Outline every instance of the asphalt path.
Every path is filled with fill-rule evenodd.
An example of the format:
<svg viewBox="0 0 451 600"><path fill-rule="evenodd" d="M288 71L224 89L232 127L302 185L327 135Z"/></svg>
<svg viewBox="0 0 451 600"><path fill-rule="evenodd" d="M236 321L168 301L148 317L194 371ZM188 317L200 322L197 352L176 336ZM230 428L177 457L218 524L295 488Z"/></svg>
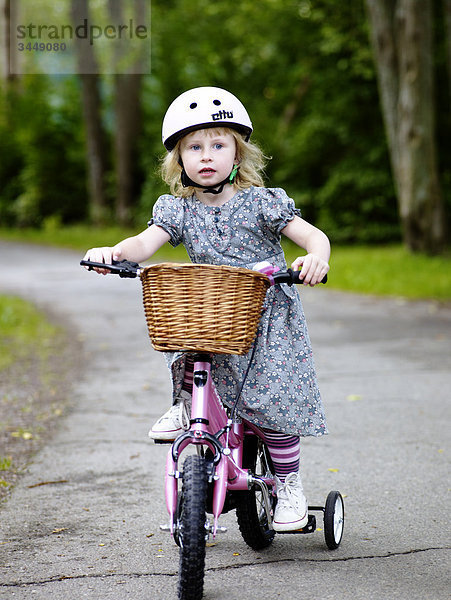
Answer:
<svg viewBox="0 0 451 600"><path fill-rule="evenodd" d="M220 518L229 531L208 542L204 600L269 599L352 600L448 600L450 596L449 541L449 452L451 368L451 307L429 302L408 302L398 299L381 299L336 292L323 286L302 291L330 433L322 439L306 439L302 445L302 467L305 491L311 504L322 504L329 490L339 489L345 497L346 517L343 544L334 552L326 549L322 532L300 536L277 536L269 550L252 552L241 539L233 512ZM152 444L146 437L150 424L169 407L170 383L163 356L152 350L146 333L139 281L97 276L78 267L79 255L68 251L0 242L0 293L16 293L59 314L83 342L86 368L77 377L71 396L73 409L50 442L39 452L7 502L0 509L0 597L17 600L80 600L171 599L177 596L178 547L159 526L167 520L163 491L163 473L167 447Z"/></svg>

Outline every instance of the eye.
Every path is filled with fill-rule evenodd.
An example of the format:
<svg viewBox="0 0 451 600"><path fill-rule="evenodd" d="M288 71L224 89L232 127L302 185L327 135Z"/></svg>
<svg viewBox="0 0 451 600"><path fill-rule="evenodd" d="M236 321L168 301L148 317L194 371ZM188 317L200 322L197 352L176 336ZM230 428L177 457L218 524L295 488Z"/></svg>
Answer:
<svg viewBox="0 0 451 600"><path fill-rule="evenodd" d="M197 107L197 103L195 102L194 102L190 104L190 109L195 109Z"/></svg>
<svg viewBox="0 0 451 600"><path fill-rule="evenodd" d="M221 143L215 143L214 145L214 149L217 149L218 150L223 148L223 144Z"/></svg>
<svg viewBox="0 0 451 600"><path fill-rule="evenodd" d="M221 101L216 99L217 100L213 100L213 104L217 106L221 105Z"/></svg>
<svg viewBox="0 0 451 600"><path fill-rule="evenodd" d="M191 149L196 151L200 149L200 145L198 144L192 144L190 147Z"/></svg>

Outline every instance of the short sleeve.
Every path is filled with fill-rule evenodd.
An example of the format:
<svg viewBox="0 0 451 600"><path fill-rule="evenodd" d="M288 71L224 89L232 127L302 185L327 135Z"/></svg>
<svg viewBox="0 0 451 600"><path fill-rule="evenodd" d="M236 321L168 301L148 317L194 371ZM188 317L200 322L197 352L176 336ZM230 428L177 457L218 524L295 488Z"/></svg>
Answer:
<svg viewBox="0 0 451 600"><path fill-rule="evenodd" d="M153 208L153 219L148 223L157 225L166 231L170 236L169 242L174 247L182 243L183 217L184 215L183 202L181 198L167 194L159 197Z"/></svg>
<svg viewBox="0 0 451 600"><path fill-rule="evenodd" d="M301 216L301 211L295 207L294 200L288 196L284 190L280 188L261 188L260 201L261 212L268 229L277 235L279 235L286 225L296 216Z"/></svg>

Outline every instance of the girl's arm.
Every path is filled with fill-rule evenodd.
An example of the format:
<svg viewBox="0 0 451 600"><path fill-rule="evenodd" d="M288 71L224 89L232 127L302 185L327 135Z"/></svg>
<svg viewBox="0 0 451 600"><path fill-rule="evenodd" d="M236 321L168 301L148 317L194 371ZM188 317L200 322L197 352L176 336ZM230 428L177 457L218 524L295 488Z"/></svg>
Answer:
<svg viewBox="0 0 451 600"><path fill-rule="evenodd" d="M313 286L320 283L329 270L330 244L326 235L320 230L299 217L295 216L286 226L281 232L285 235L299 246L307 251L307 255L296 258L292 264L293 270L299 270L302 264L301 275L304 284Z"/></svg>
<svg viewBox="0 0 451 600"><path fill-rule="evenodd" d="M147 229L135 236L127 238L112 247L93 248L87 251L83 260L89 260L96 262L111 264L112 260L128 260L139 263L148 259L162 246L170 240L170 235L160 227L156 225L152 225ZM98 273L107 274L110 272L105 269L95 269Z"/></svg>

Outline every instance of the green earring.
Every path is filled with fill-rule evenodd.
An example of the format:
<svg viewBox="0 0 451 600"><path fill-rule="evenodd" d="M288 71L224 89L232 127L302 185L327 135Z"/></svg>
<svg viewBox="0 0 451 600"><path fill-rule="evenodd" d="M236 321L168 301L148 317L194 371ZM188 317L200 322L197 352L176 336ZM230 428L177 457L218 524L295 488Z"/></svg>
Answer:
<svg viewBox="0 0 451 600"><path fill-rule="evenodd" d="M231 184L233 183L239 169L239 165L234 165L234 166L229 177L229 183Z"/></svg>

